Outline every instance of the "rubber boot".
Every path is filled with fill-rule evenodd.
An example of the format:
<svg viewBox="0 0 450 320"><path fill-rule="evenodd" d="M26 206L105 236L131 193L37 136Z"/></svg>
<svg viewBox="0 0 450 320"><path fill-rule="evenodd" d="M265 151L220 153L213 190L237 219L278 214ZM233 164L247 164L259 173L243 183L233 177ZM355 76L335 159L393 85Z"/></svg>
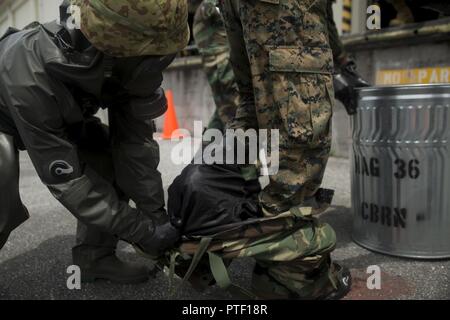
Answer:
<svg viewBox="0 0 450 320"><path fill-rule="evenodd" d="M338 69L340 73L334 76L334 83L335 95L336 99L342 102L345 107L348 114L351 115L356 114L357 110L357 93L355 89L370 86L370 85L357 71L356 67L356 63L351 59L345 59L342 63Z"/></svg>
<svg viewBox="0 0 450 320"><path fill-rule="evenodd" d="M144 282L149 279L149 271L146 267L121 261L116 255L114 251L106 250L102 254L100 250L93 251L85 250L82 245L77 247L73 248L72 253L73 263L81 268L81 279L82 283L93 282L100 279L107 280L117 283L124 284L132 284Z"/></svg>
<svg viewBox="0 0 450 320"><path fill-rule="evenodd" d="M331 273L334 275L336 283L336 288L332 292L325 296L320 299L324 300L339 300L343 298L350 292L352 284L352 277L350 272L348 268L340 265L334 262L331 267Z"/></svg>
<svg viewBox="0 0 450 320"><path fill-rule="evenodd" d="M29 215L27 210L21 200L19 189L19 175L20 171L19 158L19 154L14 142L14 138L11 136L0 132L0 216L0 249L4 246L11 232L28 219Z"/></svg>

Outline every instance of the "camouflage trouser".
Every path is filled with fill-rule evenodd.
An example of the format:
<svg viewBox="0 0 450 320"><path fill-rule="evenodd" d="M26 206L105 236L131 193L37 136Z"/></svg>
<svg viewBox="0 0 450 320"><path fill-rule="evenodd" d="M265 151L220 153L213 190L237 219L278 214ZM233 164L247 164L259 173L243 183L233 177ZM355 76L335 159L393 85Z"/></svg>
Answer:
<svg viewBox="0 0 450 320"><path fill-rule="evenodd" d="M274 293L286 298L295 297L309 299L317 298L332 290L334 281L333 276L330 272L330 252L335 248L336 238L334 231L329 225L320 223L312 217L299 229L295 229L268 236L243 244L244 248L239 250L240 243L232 244L224 251L224 257L233 257L235 251L238 257L251 257L256 259L258 268L262 267L266 276L271 278L259 277L256 270L253 277L252 285L255 293L270 298ZM283 294L283 288L276 283L282 284L290 293ZM270 278L276 280L270 282Z"/></svg>
<svg viewBox="0 0 450 320"><path fill-rule="evenodd" d="M252 284L253 293L259 297L271 299L280 298L296 298L313 299L321 297L333 290L337 279L331 268L330 252L335 248L336 238L334 231L329 225L321 223L315 218L311 216L302 216L298 214L294 218L292 213L287 212L274 217L266 218L220 235L216 235L207 251L225 261L245 257L255 258L257 262L253 277ZM195 242L184 242L180 249L182 253L193 255L199 250L200 244ZM210 259L209 263L219 285L221 285L219 278L228 278L223 276L224 268L214 271L214 265ZM205 275L208 269L202 268L201 275Z"/></svg>
<svg viewBox="0 0 450 320"><path fill-rule="evenodd" d="M239 101L236 82L232 68L229 59L229 45L222 42L219 36L223 34L225 28L219 15L213 15L206 17L197 13L194 19L194 36L203 57L203 68L207 75L209 83L211 87L217 108L212 118L208 127L218 129L223 131L226 126L231 123L234 118ZM332 50L335 63L340 61L342 56L346 54L342 43L333 17L332 0L327 0L327 26L329 33L330 46ZM198 10L202 10L202 6L207 6L211 0L204 1ZM208 52L218 52L222 51L222 54L209 54Z"/></svg>
<svg viewBox="0 0 450 320"><path fill-rule="evenodd" d="M208 124L207 129L217 129L224 133L225 130L225 125L221 119L218 113L217 109L216 109Z"/></svg>
<svg viewBox="0 0 450 320"><path fill-rule="evenodd" d="M233 66L242 101L237 111L235 127L270 129L280 129L280 138L279 173L270 177L270 184L262 192L260 197L262 206L267 210L276 213L287 211L292 207L301 206L305 199L313 196L321 184L331 145L331 118L334 98L334 91L332 82L333 58L329 45L327 27L327 0L220 0L231 49L230 60Z"/></svg>
<svg viewBox="0 0 450 320"><path fill-rule="evenodd" d="M329 46L327 21L329 6L328 0L221 0L220 4L231 48L230 60L234 69L241 100L232 127L268 129L278 129L280 134L279 173L270 177L270 184L260 193L260 201L264 210L270 214L277 214L305 206L306 200L314 196L320 187L331 146L331 120L334 98L332 78L333 68L333 55ZM272 243L275 250L267 250L267 243L262 246L252 246L246 255L256 258L257 264L266 270L265 274L300 297L315 298L322 292L329 289L330 269L329 253L334 249L336 235L330 226L318 224L316 220L310 220L299 230L283 239L275 238Z"/></svg>
<svg viewBox="0 0 450 320"><path fill-rule="evenodd" d="M229 54L226 52L219 56L203 56L203 68L207 76L213 94L216 107L216 114L218 117L215 122L211 122L211 124L216 123L215 125L209 127L214 128L224 131L220 127L221 124L224 129L233 121L239 101L239 95L232 68L228 58ZM222 123L217 123L218 119Z"/></svg>
<svg viewBox="0 0 450 320"><path fill-rule="evenodd" d="M203 58L203 68L206 74L211 87L216 106L216 112L210 124L209 128L215 128L222 131L231 123L234 118L239 101L239 95L232 67L229 61L229 47L225 29L222 18L216 7L216 0L203 0L196 12L193 23L193 35L197 46Z"/></svg>

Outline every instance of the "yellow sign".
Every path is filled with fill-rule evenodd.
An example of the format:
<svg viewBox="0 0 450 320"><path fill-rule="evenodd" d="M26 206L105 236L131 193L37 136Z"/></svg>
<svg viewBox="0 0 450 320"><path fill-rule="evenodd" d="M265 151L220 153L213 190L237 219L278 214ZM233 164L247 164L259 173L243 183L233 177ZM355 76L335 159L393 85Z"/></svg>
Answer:
<svg viewBox="0 0 450 320"><path fill-rule="evenodd" d="M432 68L403 69L391 70L380 70L377 72L376 85L394 85L417 84L427 84L446 83L450 83L450 67L434 67Z"/></svg>

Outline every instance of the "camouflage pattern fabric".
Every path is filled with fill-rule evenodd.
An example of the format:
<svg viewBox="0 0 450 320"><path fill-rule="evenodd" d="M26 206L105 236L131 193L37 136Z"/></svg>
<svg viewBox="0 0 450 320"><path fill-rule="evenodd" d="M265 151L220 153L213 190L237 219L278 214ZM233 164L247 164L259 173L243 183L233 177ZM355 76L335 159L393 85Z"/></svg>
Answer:
<svg viewBox="0 0 450 320"><path fill-rule="evenodd" d="M209 121L208 127L206 128L211 129L217 129L221 131L221 132L225 132L225 125L223 121L221 119L218 112L217 107L213 115Z"/></svg>
<svg viewBox="0 0 450 320"><path fill-rule="evenodd" d="M295 214L287 212L274 217L261 219L232 230L214 236L208 250L226 260L245 257L255 258L259 267L263 267L265 271L264 275L276 281L271 284L265 279L255 274L253 281L256 296L260 290L268 291L281 284L277 291L289 290L284 298L288 298L294 295L298 298L312 299L320 297L326 292L333 290L335 281L328 268L330 264L329 253L334 249L336 241L335 233L329 225L321 223L311 215ZM180 249L182 255L194 255L199 247L199 241L184 242ZM264 279L262 284L255 280L259 280ZM270 284L271 288L266 287Z"/></svg>
<svg viewBox="0 0 450 320"><path fill-rule="evenodd" d="M210 123L209 128L214 128L222 131L231 123L234 118L239 101L239 96L232 67L229 61L229 47L226 32L221 15L218 9L216 0L204 0L197 9L194 19L193 32L194 39L203 59L203 68L206 74L212 90L217 110L214 117Z"/></svg>
<svg viewBox="0 0 450 320"><path fill-rule="evenodd" d="M280 171L270 178L270 184L260 193L260 202L267 216L275 216L284 212L310 212L308 199L314 198L321 184L331 145L331 118L333 110L334 92L332 80L333 67L333 54L329 46L328 20L331 3L327 0L219 0L231 49L230 59L235 72L241 100L232 127L245 128L280 129ZM263 274L288 291L301 298L316 298L331 290L333 282L329 254L334 248L336 239L332 228L304 214L304 223L299 229L293 228L287 231L243 244L237 240L235 244L229 242L223 256L253 256L259 266L266 270ZM264 283L260 288L270 284ZM254 280L258 276L255 271Z"/></svg>
<svg viewBox="0 0 450 320"><path fill-rule="evenodd" d="M73 4L80 6L81 20L81 31L96 48L114 57L125 57L151 55L168 55L176 53L184 48L189 41L188 10L187 0L127 0L123 1L107 0L73 0Z"/></svg>
<svg viewBox="0 0 450 320"><path fill-rule="evenodd" d="M314 196L321 183L331 144L331 119L334 93L332 81L333 59L328 40L327 23L327 0L306 0L300 1L272 0L230 1L221 1L231 47L230 59L233 65L242 101L238 109L234 126L247 128L280 129L280 169L278 174L271 177L270 185L263 190L260 198L264 208L275 213L284 212L295 206L301 206L304 200Z"/></svg>
<svg viewBox="0 0 450 320"><path fill-rule="evenodd" d="M230 123L233 119L239 102L236 90L237 86L228 59L229 57L229 46L225 28L222 17L216 7L218 0L189 0L190 10L195 10L196 14L194 18L193 35L198 48L204 59L203 67L207 75L219 113L216 111L211 120L208 128L215 128L224 131L225 125ZM340 65L345 63L348 55L340 38L333 16L333 0L327 0L327 24L329 35L330 46L332 50L336 69L339 69ZM223 61L225 57L227 60Z"/></svg>

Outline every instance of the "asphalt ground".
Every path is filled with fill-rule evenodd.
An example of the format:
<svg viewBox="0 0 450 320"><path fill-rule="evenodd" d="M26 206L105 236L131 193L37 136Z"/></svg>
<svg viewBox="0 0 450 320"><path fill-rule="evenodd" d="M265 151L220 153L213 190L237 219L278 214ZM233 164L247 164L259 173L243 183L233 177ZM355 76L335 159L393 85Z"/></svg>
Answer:
<svg viewBox="0 0 450 320"><path fill-rule="evenodd" d="M147 299L168 299L168 278L162 272L145 283L136 285L120 285L105 281L98 281L92 284L83 284L81 290L69 290L66 284L68 276L67 267L71 265L71 248L75 241L74 236L76 221L51 195L39 180L26 153L21 153L21 175L20 188L22 197L31 214L31 218L12 234L9 241L0 253L0 299ZM352 291L346 299L450 299L450 261L418 261L387 256L367 251L351 241L350 177L349 160L339 158L330 158L323 186L337 190L333 205L321 218L335 228L338 238L338 245L332 257L350 267L355 281ZM185 165L174 165L168 160L175 143L160 140L162 159L160 169L162 173L165 191ZM178 290L174 299L229 299L234 297L217 287L212 287L205 292L199 294L187 284L183 289ZM251 272L254 263L250 258L233 261L230 271L231 276L236 283L244 287L249 287ZM120 242L117 254L124 260L145 264L152 268L152 262L138 257L130 246ZM368 266L378 265L382 273L380 290L369 290L366 285Z"/></svg>

